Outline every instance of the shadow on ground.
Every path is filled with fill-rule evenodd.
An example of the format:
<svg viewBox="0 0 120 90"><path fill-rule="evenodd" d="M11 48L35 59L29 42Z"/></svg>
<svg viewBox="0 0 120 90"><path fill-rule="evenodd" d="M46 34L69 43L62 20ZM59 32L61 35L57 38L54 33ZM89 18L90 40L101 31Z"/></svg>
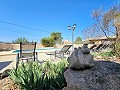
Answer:
<svg viewBox="0 0 120 90"><path fill-rule="evenodd" d="M10 64L12 61L8 61L4 62L0 62L0 70L1 70Z"/></svg>

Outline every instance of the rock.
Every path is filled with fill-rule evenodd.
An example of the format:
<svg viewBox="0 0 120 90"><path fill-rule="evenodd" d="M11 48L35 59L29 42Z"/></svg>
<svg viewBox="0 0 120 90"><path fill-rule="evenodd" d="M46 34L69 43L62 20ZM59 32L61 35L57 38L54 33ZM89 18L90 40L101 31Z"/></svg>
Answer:
<svg viewBox="0 0 120 90"><path fill-rule="evenodd" d="M76 70L67 69L64 73L64 77L65 77L67 83L67 87L63 88L63 90L120 90L120 64L114 62L108 61L94 61L95 66L89 69L76 71Z"/></svg>
<svg viewBox="0 0 120 90"><path fill-rule="evenodd" d="M82 47L82 50L81 50L83 54L89 54L90 53L90 49L88 48L88 44L84 44Z"/></svg>
<svg viewBox="0 0 120 90"><path fill-rule="evenodd" d="M11 69L9 69L5 70L2 74L1 72L1 78L8 77L9 75L9 71L10 73Z"/></svg>
<svg viewBox="0 0 120 90"><path fill-rule="evenodd" d="M69 56L67 60L69 64L69 68L73 70L77 70L90 68L94 66L93 61L93 54L92 56L89 52L88 54L89 50L86 45L83 45L82 49L81 47L79 47L77 48L79 49L75 48L73 53L72 53L70 57ZM84 54L83 52L84 50Z"/></svg>

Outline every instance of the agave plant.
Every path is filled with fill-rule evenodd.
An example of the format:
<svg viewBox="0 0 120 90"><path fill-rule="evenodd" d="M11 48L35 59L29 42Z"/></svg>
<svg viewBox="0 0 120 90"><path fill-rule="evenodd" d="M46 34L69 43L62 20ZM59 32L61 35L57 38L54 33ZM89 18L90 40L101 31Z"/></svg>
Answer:
<svg viewBox="0 0 120 90"><path fill-rule="evenodd" d="M9 73L9 77L14 81L14 83L18 84L21 88L23 90L61 90L66 84L63 74L64 70L67 65L67 64L66 60L61 60L60 62L56 64L51 64L53 63L48 62L41 64L37 62L33 62L21 63L21 66L20 64L16 70L15 68Z"/></svg>

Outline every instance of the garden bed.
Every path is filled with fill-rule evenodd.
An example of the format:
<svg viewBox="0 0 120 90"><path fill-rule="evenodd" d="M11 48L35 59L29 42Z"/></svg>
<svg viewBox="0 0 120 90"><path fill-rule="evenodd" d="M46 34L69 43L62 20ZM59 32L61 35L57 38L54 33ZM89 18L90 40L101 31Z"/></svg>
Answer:
<svg viewBox="0 0 120 90"><path fill-rule="evenodd" d="M24 64L23 62L17 69L12 69L9 73L9 77L6 77L0 80L0 83L3 83L1 84L0 85L0 90L21 90L23 89L28 90L34 90L32 89L39 90L49 90L47 89L54 90L62 90L63 87L66 86L66 83L63 75L64 71L67 66L67 64L66 60L61 61L57 63L45 62L44 64L40 64L37 62L29 62ZM19 88L23 88L21 89ZM38 89L35 89L36 88Z"/></svg>

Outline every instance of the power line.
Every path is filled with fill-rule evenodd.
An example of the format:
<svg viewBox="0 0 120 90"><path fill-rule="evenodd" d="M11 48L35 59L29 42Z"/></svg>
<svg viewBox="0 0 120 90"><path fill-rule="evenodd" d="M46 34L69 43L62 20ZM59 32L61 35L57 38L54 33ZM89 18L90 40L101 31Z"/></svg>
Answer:
<svg viewBox="0 0 120 90"><path fill-rule="evenodd" d="M4 28L0 27L0 29L10 31L14 32L19 33L30 35L30 34L23 32L16 31Z"/></svg>
<svg viewBox="0 0 120 90"><path fill-rule="evenodd" d="M5 21L0 20L0 22L12 25L24 28L30 29L38 31L46 32L47 33L51 33L51 32L43 30L30 27L17 24L13 23L12 23ZM70 35L69 35L61 34L67 36L72 36ZM78 36L73 36L76 37Z"/></svg>
<svg viewBox="0 0 120 90"><path fill-rule="evenodd" d="M24 28L33 29L31 30L41 31L43 32L52 33L44 30L40 30L35 28L25 26L12 23L4 21L0 21L0 22L12 25L17 26Z"/></svg>
<svg viewBox="0 0 120 90"><path fill-rule="evenodd" d="M12 30L5 28L0 27L0 29L5 30L12 32L25 34L26 36L26 34L30 36L33 36L29 33L28 33L17 31ZM38 39L37 37L36 39Z"/></svg>

